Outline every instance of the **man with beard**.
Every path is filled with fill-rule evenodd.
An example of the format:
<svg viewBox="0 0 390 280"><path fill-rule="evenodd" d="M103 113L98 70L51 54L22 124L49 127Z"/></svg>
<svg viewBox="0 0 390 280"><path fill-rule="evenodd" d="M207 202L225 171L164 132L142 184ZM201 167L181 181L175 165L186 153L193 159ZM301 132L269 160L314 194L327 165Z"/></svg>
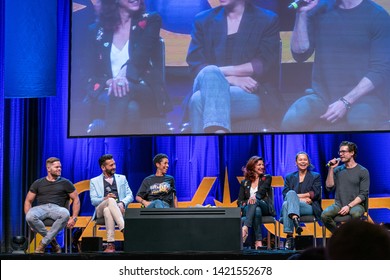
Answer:
<svg viewBox="0 0 390 280"><path fill-rule="evenodd" d="M36 180L31 186L24 202L24 211L26 215L26 221L32 230L43 236L43 238L36 249L34 253L45 253L46 246L50 244L54 253L61 253L61 248L56 239L57 234L67 226L69 228L74 228L80 208L80 203L78 194L73 184L67 179L61 177L61 172L62 168L60 160L54 157L50 157L46 161L47 176ZM54 220L53 224L48 231L44 223L45 218ZM73 200L72 216L71 217L67 206L70 198ZM37 200L37 205L33 207L31 206L36 198Z"/></svg>
<svg viewBox="0 0 390 280"><path fill-rule="evenodd" d="M339 147L339 151L340 159L333 159L328 163L329 169L326 181L326 186L327 190L335 189L335 203L324 210L321 215L321 219L327 229L333 233L338 228L333 218L339 215L344 216L348 214L355 218L360 218L365 212L364 204L368 199L370 180L369 173L367 169L356 162L357 150L357 144L347 141L342 141ZM340 161L344 165L339 166Z"/></svg>
<svg viewBox="0 0 390 280"><path fill-rule="evenodd" d="M94 215L94 218L99 218L104 217L107 235L107 240L108 244L104 252L115 252L115 223L122 232L124 228L124 220L123 216L126 208L133 200L133 195L126 178L124 175L116 174L116 163L111 154L105 154L99 158L99 164L102 170L102 174L90 180L90 193L91 203L96 207Z"/></svg>

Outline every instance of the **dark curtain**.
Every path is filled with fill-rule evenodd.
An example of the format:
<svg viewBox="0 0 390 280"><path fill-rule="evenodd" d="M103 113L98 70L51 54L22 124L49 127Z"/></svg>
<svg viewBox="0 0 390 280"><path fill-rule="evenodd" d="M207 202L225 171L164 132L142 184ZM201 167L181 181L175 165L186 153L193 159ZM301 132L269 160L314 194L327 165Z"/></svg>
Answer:
<svg viewBox="0 0 390 280"><path fill-rule="evenodd" d="M63 176L74 182L88 179L101 173L97 160L103 153L113 153L117 163L117 172L126 175L132 190L135 195L144 177L154 173L152 158L157 153L166 153L171 161L168 173L175 176L179 201L190 201L203 178L209 176L217 178L205 202L214 205L214 199L222 202L225 176L227 171L231 202L237 199L239 184L236 176L242 176L242 168L251 155L259 155L265 157L267 172L273 175L284 175L295 170L295 154L302 150L308 152L317 171L321 173L324 182L327 173L325 165L328 160L337 156L338 146L343 139L358 143L359 150L357 161L369 169L371 177L371 197L390 196L390 170L385 156L390 149L390 133L318 134L296 134L209 136L180 136L93 138L67 139L67 132L69 57L69 40L70 4L69 0L58 0L57 96L38 99L4 99L3 67L0 71L1 84L0 89L0 153L0 196L1 230L2 252L9 251L12 236L26 233L26 228L23 210L23 201L33 180L46 175L45 160L51 156L60 157L63 167ZM91 214L93 210L88 197L82 199L82 214ZM0 1L0 20L3 31L4 5ZM276 205L278 212L281 204L280 194L278 193ZM5 43L2 31L0 35L1 51ZM0 52L0 65L2 66L4 53ZM323 197L332 197L332 194L324 193Z"/></svg>
<svg viewBox="0 0 390 280"><path fill-rule="evenodd" d="M0 61L0 171L0 205L0 226L1 232L0 230L1 240L1 251L3 251L4 245L4 225L3 220L4 214L3 201L4 193L3 174L2 169L3 170L4 138L4 87L1 85L4 85L4 25L4 1L0 1Z"/></svg>

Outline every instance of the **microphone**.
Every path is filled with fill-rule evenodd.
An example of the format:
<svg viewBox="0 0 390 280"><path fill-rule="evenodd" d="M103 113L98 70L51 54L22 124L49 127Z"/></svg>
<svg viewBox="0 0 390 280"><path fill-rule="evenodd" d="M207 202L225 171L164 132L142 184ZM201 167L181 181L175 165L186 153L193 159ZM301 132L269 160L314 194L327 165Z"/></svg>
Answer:
<svg viewBox="0 0 390 280"><path fill-rule="evenodd" d="M289 4L288 9L298 9L298 8L301 4L301 3L305 1L301 0L295 0L295 1Z"/></svg>
<svg viewBox="0 0 390 280"><path fill-rule="evenodd" d="M326 165L326 167L329 167L334 165L330 160ZM338 163L341 159L340 158L336 158L336 160Z"/></svg>

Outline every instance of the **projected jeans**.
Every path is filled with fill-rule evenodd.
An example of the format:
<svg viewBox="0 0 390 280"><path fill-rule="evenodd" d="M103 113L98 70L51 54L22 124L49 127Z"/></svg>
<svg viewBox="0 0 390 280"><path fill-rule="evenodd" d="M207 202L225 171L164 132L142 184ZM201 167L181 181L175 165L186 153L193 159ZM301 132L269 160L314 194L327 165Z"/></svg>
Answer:
<svg viewBox="0 0 390 280"><path fill-rule="evenodd" d="M315 93L313 93L301 97L294 102L290 107L284 117L281 125L282 131L309 131L313 130L318 131L333 131L337 130L341 131L356 130L372 130L377 128L382 129L385 124L388 108L386 108L386 103L382 101L376 96L363 96L355 103L348 110L344 118L333 124L319 118L326 112L328 105L320 95Z"/></svg>
<svg viewBox="0 0 390 280"><path fill-rule="evenodd" d="M236 86L230 86L224 75L217 66L210 65L201 70L195 79L193 89L193 94L189 102L190 110L190 119L193 133L203 133L209 127L215 126L220 127L230 132L231 130L231 121L244 119L257 118L260 116L260 97L255 94L247 92Z"/></svg>
<svg viewBox="0 0 390 280"><path fill-rule="evenodd" d="M286 199L283 203L282 208L282 214L281 214L283 222L284 229L284 233L293 233L294 226L293 223L292 219L288 218L290 214L295 214L299 216L299 217L307 215L311 215L313 214L313 210L311 205L305 203L300 201L296 192L292 190L289 190L286 195Z"/></svg>
<svg viewBox="0 0 390 280"><path fill-rule="evenodd" d="M59 206L55 204L48 203L48 204L41 205L32 207L28 212L26 216L26 221L33 231L43 236L42 243L46 245L50 243L52 239L56 237L59 232L66 226L70 216L68 209ZM49 218L55 221L48 231L42 221Z"/></svg>

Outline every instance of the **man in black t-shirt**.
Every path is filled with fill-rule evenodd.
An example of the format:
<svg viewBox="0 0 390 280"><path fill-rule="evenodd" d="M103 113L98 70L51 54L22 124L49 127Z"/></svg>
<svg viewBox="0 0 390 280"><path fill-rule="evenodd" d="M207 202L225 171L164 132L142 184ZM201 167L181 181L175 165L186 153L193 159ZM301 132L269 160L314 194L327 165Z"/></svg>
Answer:
<svg viewBox="0 0 390 280"><path fill-rule="evenodd" d="M34 253L44 253L47 245L51 244L53 252L57 253L61 253L61 248L54 237L66 226L69 228L73 228L77 220L77 217L80 210L80 203L77 191L71 182L61 176L61 163L59 159L54 157L50 157L46 161L47 176L36 180L31 186L24 203L24 211L26 215L26 221L33 231L40 234L44 237L36 249ZM55 221L48 231L43 222L47 218ZM72 216L71 218L68 206L69 199L73 200ZM32 207L35 198L37 201L37 205Z"/></svg>
<svg viewBox="0 0 390 280"><path fill-rule="evenodd" d="M136 198L137 202L141 203L143 205L148 208L163 208L178 207L178 203L176 195L175 182L173 177L166 174L169 166L168 156L164 154L158 154L154 157L153 162L157 169L155 174L149 176L144 179L138 192Z"/></svg>

